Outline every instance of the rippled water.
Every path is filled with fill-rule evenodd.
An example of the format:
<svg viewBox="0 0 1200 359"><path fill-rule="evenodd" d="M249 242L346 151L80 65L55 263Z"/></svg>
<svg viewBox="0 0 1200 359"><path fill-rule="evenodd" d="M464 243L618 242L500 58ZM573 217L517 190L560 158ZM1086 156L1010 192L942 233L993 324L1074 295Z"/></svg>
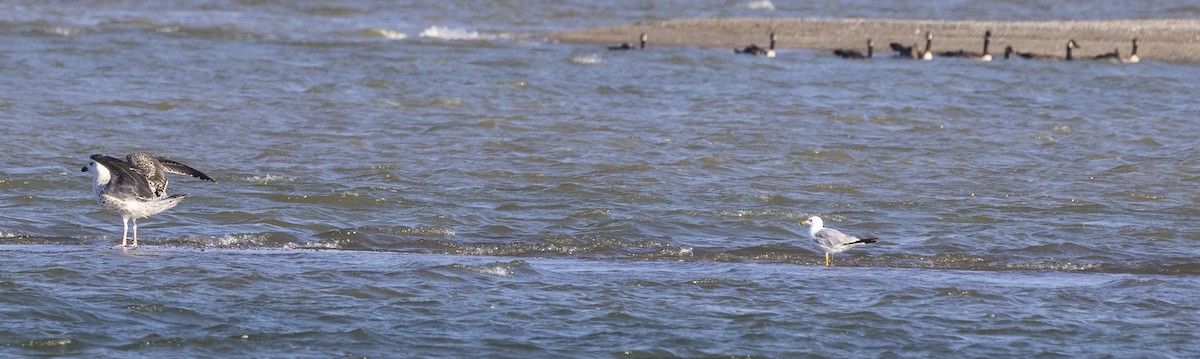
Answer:
<svg viewBox="0 0 1200 359"><path fill-rule="evenodd" d="M0 257L8 270L0 273L0 350L10 355L161 356L182 350L204 356L598 356L1028 356L1189 356L1197 353L1198 236L1200 167L1197 64L1148 62L1131 66L1097 62L841 61L825 53L787 49L771 60L687 47L611 53L600 47L545 43L538 32L675 17L742 16L894 17L893 10L850 1L802 8L759 2L657 2L653 5L579 1L532 7L520 2L345 2L335 6L268 2L44 4L40 2L0 5L0 136L9 159L0 170ZM139 222L143 249L116 250L121 220L101 210L90 194L89 175L77 172L92 152L119 155L135 151L164 154L216 177L218 184L174 177L171 192L190 194L180 207ZM1196 17L1187 3L1160 2L1132 9L1096 6L1081 15L1057 14L1038 1L977 7L942 1L936 19ZM835 268L825 268L797 222L814 213L847 232L880 237L880 243L835 255ZM926 2L898 2L895 7L921 9Z"/></svg>

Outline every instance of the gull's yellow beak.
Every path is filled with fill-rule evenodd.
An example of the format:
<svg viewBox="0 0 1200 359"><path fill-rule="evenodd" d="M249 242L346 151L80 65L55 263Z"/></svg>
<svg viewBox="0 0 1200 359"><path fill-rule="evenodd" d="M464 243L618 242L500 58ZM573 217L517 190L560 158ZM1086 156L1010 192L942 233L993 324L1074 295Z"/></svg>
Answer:
<svg viewBox="0 0 1200 359"><path fill-rule="evenodd" d="M808 221L806 220L802 220L804 221L800 222L801 225L808 225Z"/></svg>

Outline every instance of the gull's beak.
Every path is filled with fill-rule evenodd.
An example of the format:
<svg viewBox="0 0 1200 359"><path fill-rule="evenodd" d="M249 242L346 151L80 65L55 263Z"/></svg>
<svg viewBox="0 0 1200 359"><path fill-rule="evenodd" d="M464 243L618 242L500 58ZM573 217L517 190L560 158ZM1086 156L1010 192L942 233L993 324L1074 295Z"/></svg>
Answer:
<svg viewBox="0 0 1200 359"><path fill-rule="evenodd" d="M83 166L85 167L82 167L81 172L87 172L88 169L87 166Z"/></svg>
<svg viewBox="0 0 1200 359"><path fill-rule="evenodd" d="M808 221L807 220L805 220L799 223L802 225L808 225Z"/></svg>

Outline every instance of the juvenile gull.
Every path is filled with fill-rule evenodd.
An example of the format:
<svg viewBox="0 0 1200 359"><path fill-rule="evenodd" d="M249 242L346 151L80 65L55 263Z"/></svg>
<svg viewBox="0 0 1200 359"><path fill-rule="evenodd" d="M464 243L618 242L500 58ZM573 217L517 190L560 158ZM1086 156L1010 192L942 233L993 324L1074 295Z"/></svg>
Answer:
<svg viewBox="0 0 1200 359"><path fill-rule="evenodd" d="M187 175L204 180L215 182L212 178L186 165L160 157L144 153L131 153L124 160L100 154L90 156L92 161L80 171L94 173L93 189L99 203L104 209L122 217L124 229L122 239L122 248L126 247L129 228L129 220L133 219L133 247L138 247L136 219L156 214L176 206L185 198L187 194L166 195L167 184L166 173Z"/></svg>
<svg viewBox="0 0 1200 359"><path fill-rule="evenodd" d="M801 225L809 225L810 236L819 249L825 253L825 262L826 266L830 266L830 254L835 253L839 253L856 246L876 242L876 238L864 238L862 239L847 235L833 228L824 228L822 219L817 216L812 216L807 220L801 222Z"/></svg>

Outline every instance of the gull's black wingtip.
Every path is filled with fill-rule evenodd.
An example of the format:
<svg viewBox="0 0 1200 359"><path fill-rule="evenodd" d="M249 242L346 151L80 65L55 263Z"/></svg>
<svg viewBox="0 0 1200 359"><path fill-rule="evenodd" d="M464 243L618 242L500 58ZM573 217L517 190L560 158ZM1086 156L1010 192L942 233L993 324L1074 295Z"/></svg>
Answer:
<svg viewBox="0 0 1200 359"><path fill-rule="evenodd" d="M847 244L864 244L875 243L877 242L877 238L862 238L864 239L860 239L857 241L849 243Z"/></svg>

